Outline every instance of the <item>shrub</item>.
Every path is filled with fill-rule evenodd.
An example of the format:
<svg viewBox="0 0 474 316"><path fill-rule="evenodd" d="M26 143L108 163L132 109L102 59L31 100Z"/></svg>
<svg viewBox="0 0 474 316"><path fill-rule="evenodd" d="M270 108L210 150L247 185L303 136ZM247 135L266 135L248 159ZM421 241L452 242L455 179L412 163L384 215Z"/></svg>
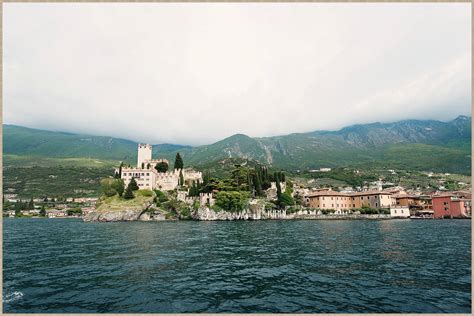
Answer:
<svg viewBox="0 0 474 316"><path fill-rule="evenodd" d="M82 209L80 208L72 208L67 210L67 215L70 216L76 214L82 214Z"/></svg>
<svg viewBox="0 0 474 316"><path fill-rule="evenodd" d="M113 187L113 184L115 180L116 179L109 178L105 178L107 179L102 179L100 182L101 189L101 193L108 197L113 196L118 193L117 192Z"/></svg>
<svg viewBox="0 0 474 316"><path fill-rule="evenodd" d="M168 201L168 199L165 193L157 189L154 190L154 191L157 197L157 200L162 203Z"/></svg>
<svg viewBox="0 0 474 316"><path fill-rule="evenodd" d="M124 181L121 179L116 179L112 182L111 186L116 192L121 197L124 192L125 188Z"/></svg>
<svg viewBox="0 0 474 316"><path fill-rule="evenodd" d="M321 210L322 214L326 215L328 214L332 214L336 212L336 210L334 209L323 209Z"/></svg>
<svg viewBox="0 0 474 316"><path fill-rule="evenodd" d="M301 210L301 207L295 206L291 206L286 210L287 214L290 214L295 213Z"/></svg>
<svg viewBox="0 0 474 316"><path fill-rule="evenodd" d="M180 207L179 212L179 219L191 219L191 211L188 205Z"/></svg>

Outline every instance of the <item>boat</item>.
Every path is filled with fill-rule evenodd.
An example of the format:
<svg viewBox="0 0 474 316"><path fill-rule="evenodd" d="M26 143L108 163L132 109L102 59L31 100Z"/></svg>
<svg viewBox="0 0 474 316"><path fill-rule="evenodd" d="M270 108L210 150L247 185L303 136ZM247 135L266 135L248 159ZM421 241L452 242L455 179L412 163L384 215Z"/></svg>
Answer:
<svg viewBox="0 0 474 316"><path fill-rule="evenodd" d="M410 219L434 219L434 211L432 210L420 210L422 211L417 211L414 216L410 216Z"/></svg>

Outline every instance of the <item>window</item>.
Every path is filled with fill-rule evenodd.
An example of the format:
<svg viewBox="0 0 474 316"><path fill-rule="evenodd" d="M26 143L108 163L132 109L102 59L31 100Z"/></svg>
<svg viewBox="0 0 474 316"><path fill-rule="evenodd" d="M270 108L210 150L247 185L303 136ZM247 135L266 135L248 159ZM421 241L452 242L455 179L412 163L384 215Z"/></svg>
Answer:
<svg viewBox="0 0 474 316"><path fill-rule="evenodd" d="M397 210L394 210L394 214L397 214Z"/></svg>

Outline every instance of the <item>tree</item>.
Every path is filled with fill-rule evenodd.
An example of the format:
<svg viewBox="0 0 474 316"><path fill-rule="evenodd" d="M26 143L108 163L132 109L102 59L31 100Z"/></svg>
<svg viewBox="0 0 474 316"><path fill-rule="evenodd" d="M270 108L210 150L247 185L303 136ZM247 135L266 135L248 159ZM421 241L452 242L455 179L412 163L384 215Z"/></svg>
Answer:
<svg viewBox="0 0 474 316"><path fill-rule="evenodd" d="M123 194L124 199L133 199L134 197L132 186L130 184L132 183L130 182L125 191L124 196Z"/></svg>
<svg viewBox="0 0 474 316"><path fill-rule="evenodd" d="M286 193L282 193L278 199L278 205L283 208L284 207L294 205L294 200L291 196L291 195L285 192Z"/></svg>
<svg viewBox="0 0 474 316"><path fill-rule="evenodd" d="M259 174L254 174L253 177L253 182L255 190L255 192L257 196L261 196L263 194L262 187L260 179L261 178L257 175Z"/></svg>
<svg viewBox="0 0 474 316"><path fill-rule="evenodd" d="M114 181L116 181L119 179L115 179L105 178L107 179L103 179L100 181L101 189L102 194L103 194L108 197L114 196L117 192L114 188L113 185Z"/></svg>
<svg viewBox="0 0 474 316"><path fill-rule="evenodd" d="M22 216L21 210L22 206L21 208L21 202L18 200L15 204L15 217L19 217Z"/></svg>
<svg viewBox="0 0 474 316"><path fill-rule="evenodd" d="M168 171L169 167L167 163L165 162L160 162L155 165L155 169L160 173L164 173Z"/></svg>
<svg viewBox="0 0 474 316"><path fill-rule="evenodd" d="M46 212L44 204L41 206L41 208L39 214L41 217L45 217L46 216Z"/></svg>
<svg viewBox="0 0 474 316"><path fill-rule="evenodd" d="M179 180L179 184L180 186L184 186L184 177L182 171L182 169L180 169Z"/></svg>
<svg viewBox="0 0 474 316"><path fill-rule="evenodd" d="M248 192L230 191L223 191L217 193L216 198L216 205L227 211L239 211L244 209L247 204L249 196Z"/></svg>
<svg viewBox="0 0 474 316"><path fill-rule="evenodd" d="M30 210L34 210L34 205L33 198L31 198L28 204L27 209Z"/></svg>
<svg viewBox="0 0 474 316"><path fill-rule="evenodd" d="M183 160L180 154L178 153L177 153L175 158L174 169L183 169L184 165Z"/></svg>
<svg viewBox="0 0 474 316"><path fill-rule="evenodd" d="M189 196L193 197L198 196L199 196L199 191L195 181L193 181L192 184L191 188L189 190Z"/></svg>
<svg viewBox="0 0 474 316"><path fill-rule="evenodd" d="M112 184L112 188L116 191L119 196L123 196L122 195L124 192L125 188L124 181L121 179L116 179Z"/></svg>
<svg viewBox="0 0 474 316"><path fill-rule="evenodd" d="M128 186L130 186L132 191L140 190L139 189L139 187L134 177L132 177Z"/></svg>
<svg viewBox="0 0 474 316"><path fill-rule="evenodd" d="M280 179L278 173L274 173L276 174L274 176L276 184L277 194L278 199L279 199L282 193L281 190Z"/></svg>

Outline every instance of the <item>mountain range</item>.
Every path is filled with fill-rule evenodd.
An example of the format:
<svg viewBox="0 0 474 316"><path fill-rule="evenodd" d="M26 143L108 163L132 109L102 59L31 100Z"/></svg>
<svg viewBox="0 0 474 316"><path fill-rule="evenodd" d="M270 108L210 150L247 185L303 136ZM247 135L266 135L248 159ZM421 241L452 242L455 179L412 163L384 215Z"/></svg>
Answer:
<svg viewBox="0 0 474 316"><path fill-rule="evenodd" d="M292 171L329 167L382 165L387 167L450 172L471 174L471 117L460 116L449 122L431 120L406 120L390 123L377 123L353 125L336 131L318 131L277 136L256 138L241 134L237 134L212 144L194 147L169 144L161 144L153 145L153 157L163 157L173 162L176 153L180 152L186 165L203 168L228 158L237 158L259 162L281 169ZM72 158L91 158L108 160L125 161L133 164L136 160L137 150L137 143L129 140L110 137L85 135L47 131L12 125L3 125L3 155L9 155L37 157Z"/></svg>

